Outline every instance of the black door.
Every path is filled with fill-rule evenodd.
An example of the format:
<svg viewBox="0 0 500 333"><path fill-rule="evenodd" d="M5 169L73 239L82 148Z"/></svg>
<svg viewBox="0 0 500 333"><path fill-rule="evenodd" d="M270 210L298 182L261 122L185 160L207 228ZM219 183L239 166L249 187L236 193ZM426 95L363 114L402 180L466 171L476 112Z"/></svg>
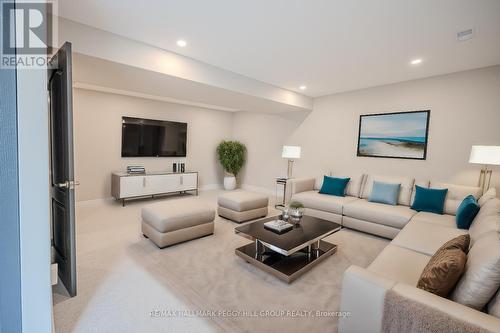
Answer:
<svg viewBox="0 0 500 333"><path fill-rule="evenodd" d="M75 296L77 291L76 272L75 220L75 210L73 144L72 89L72 63L71 44L66 42L57 52L50 61L48 73L48 83L50 110L51 172L51 202L52 224L52 244L55 257L55 261L58 265L58 272L59 278L66 288L70 296Z"/></svg>

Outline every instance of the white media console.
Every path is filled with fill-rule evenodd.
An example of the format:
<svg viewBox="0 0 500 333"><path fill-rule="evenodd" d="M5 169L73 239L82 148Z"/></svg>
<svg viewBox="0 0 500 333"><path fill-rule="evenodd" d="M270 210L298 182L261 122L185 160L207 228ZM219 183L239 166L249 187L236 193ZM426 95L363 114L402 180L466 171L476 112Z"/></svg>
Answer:
<svg viewBox="0 0 500 333"><path fill-rule="evenodd" d="M156 172L140 174L130 174L125 172L123 173L112 173L112 196L121 201L124 207L126 198L127 199L158 195L178 192L181 193L188 191L195 191L198 196L198 172L192 172L177 173L169 172Z"/></svg>

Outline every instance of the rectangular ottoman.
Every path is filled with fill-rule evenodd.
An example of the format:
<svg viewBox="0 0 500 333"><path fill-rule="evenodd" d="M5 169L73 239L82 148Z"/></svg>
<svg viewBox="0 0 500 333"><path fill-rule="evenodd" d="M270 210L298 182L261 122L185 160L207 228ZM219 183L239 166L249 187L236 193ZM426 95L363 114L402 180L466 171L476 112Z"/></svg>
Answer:
<svg viewBox="0 0 500 333"><path fill-rule="evenodd" d="M209 206L196 198L189 198L155 203L144 207L142 210L142 233L160 248L212 234L214 233L214 225L215 211Z"/></svg>
<svg viewBox="0 0 500 333"><path fill-rule="evenodd" d="M266 195L240 190L232 191L225 192L218 197L218 215L225 218L229 219L238 223L266 216L268 212L269 199Z"/></svg>

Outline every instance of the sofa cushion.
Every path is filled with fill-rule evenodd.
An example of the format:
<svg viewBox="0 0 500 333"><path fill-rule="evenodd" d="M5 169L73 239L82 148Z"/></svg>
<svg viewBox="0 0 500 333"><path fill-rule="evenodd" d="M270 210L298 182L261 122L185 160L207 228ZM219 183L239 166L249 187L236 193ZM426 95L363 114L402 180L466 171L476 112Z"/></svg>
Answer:
<svg viewBox="0 0 500 333"><path fill-rule="evenodd" d="M268 206L269 199L267 195L259 193L252 192L241 190L237 190L231 191L224 192L218 196L218 204L219 206L239 212L251 210L266 207Z"/></svg>
<svg viewBox="0 0 500 333"><path fill-rule="evenodd" d="M326 176L324 176L324 178L322 186L319 192L318 193L331 195L344 197L345 195L347 184L349 183L350 179L351 178L341 178Z"/></svg>
<svg viewBox="0 0 500 333"><path fill-rule="evenodd" d="M367 221L390 226L398 228L402 228L409 222L411 218L416 212L408 207L401 205L393 206L384 204L369 202L363 199L351 202L344 204L344 215L361 220Z"/></svg>
<svg viewBox="0 0 500 333"><path fill-rule="evenodd" d="M461 304L480 310L488 303L500 287L500 242L499 233L491 232L474 243L469 252L465 272L460 280L451 296L452 300Z"/></svg>
<svg viewBox="0 0 500 333"><path fill-rule="evenodd" d="M436 189L424 188L419 186L415 186L415 198L411 206L412 209L419 211L424 211L439 214L443 214L446 195L448 190L446 189Z"/></svg>
<svg viewBox="0 0 500 333"><path fill-rule="evenodd" d="M446 214L440 215L442 214L437 214L426 212L419 212L412 217L412 221L418 222L417 221L430 223L439 225L445 227L447 227L455 229L456 225L455 216Z"/></svg>
<svg viewBox="0 0 500 333"><path fill-rule="evenodd" d="M408 177L397 177L377 175L366 175L361 197L364 199L368 199L371 194L373 186L373 182L376 181L397 184L401 184L400 192L398 199L398 204L403 205L409 206L411 194L414 183L414 178Z"/></svg>
<svg viewBox="0 0 500 333"><path fill-rule="evenodd" d="M473 220L479 211L480 207L475 198L471 195L468 195L462 202L459 206L457 210L456 217L457 227L461 229L469 229L470 226Z"/></svg>
<svg viewBox="0 0 500 333"><path fill-rule="evenodd" d="M455 286L463 272L467 258L465 253L459 249L455 248L453 249L440 249L434 254L424 269L418 281L417 287L442 297L446 297Z"/></svg>
<svg viewBox="0 0 500 333"><path fill-rule="evenodd" d="M490 200L483 205L474 219L469 229L469 234L470 234L472 243L490 232L494 231L499 232L500 230L500 200L496 198L491 200Z"/></svg>
<svg viewBox="0 0 500 333"><path fill-rule="evenodd" d="M442 251L440 250L458 249L462 251L467 254L469 250L470 242L470 237L468 234L464 234L456 237L448 241L439 248L437 252Z"/></svg>
<svg viewBox="0 0 500 333"><path fill-rule="evenodd" d="M487 235L492 232L500 232L500 217L491 216L485 216L471 226L469 230L469 234L471 235L471 243L473 244L479 239Z"/></svg>
<svg viewBox="0 0 500 333"><path fill-rule="evenodd" d="M375 202L388 204L393 205L397 205L401 184L397 184L387 183L375 181L372 188L372 192L369 199L370 202Z"/></svg>
<svg viewBox="0 0 500 333"><path fill-rule="evenodd" d="M476 200L480 197L482 190L480 187L458 185L446 183L431 182L429 187L439 189L448 189L448 190L445 202L444 212L447 214L456 215L458 207L465 197L469 195L473 195Z"/></svg>
<svg viewBox="0 0 500 333"><path fill-rule="evenodd" d="M328 172L324 172L322 175L315 177L314 185L313 189L316 190L320 190L323 184L324 176L331 176L331 172L329 170Z"/></svg>
<svg viewBox="0 0 500 333"><path fill-rule="evenodd" d="M391 280L408 284L412 286L416 286L421 274L431 257L417 252L413 251L391 244L389 244L369 266L368 270Z"/></svg>
<svg viewBox="0 0 500 333"><path fill-rule="evenodd" d="M478 202L481 207L488 201L497 197L497 195L496 188L492 187L494 188L491 188L482 195L478 200Z"/></svg>
<svg viewBox="0 0 500 333"><path fill-rule="evenodd" d="M340 172L334 172L333 171L332 176L343 178L350 178L350 180L346 188L346 192L347 196L360 197L361 193L361 189L365 175L361 173L357 172L342 173Z"/></svg>
<svg viewBox="0 0 500 333"><path fill-rule="evenodd" d="M500 318L500 288L495 295L490 301L487 306L487 311L489 314L494 316Z"/></svg>
<svg viewBox="0 0 500 333"><path fill-rule="evenodd" d="M338 214L342 214L343 210L343 205L347 203L359 200L358 198L349 196L341 197L324 194L321 194L316 191L306 191L294 195L292 200L301 202L304 206L306 208L314 209Z"/></svg>
<svg viewBox="0 0 500 333"><path fill-rule="evenodd" d="M456 228L452 228L422 221L416 221L412 219L399 233L392 241L393 244L431 256L435 254L440 247L448 241L456 237L468 233L464 230L461 230Z"/></svg>

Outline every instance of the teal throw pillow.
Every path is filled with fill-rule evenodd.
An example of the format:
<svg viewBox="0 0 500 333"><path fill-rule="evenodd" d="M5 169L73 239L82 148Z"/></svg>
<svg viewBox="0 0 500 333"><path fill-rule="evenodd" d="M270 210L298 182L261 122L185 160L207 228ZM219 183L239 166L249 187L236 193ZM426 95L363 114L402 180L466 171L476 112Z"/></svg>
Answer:
<svg viewBox="0 0 500 333"><path fill-rule="evenodd" d="M347 185L350 180L350 178L340 178L334 177L324 176L323 183L319 193L324 194L332 195L336 196L340 196L344 197L345 195L345 190Z"/></svg>
<svg viewBox="0 0 500 333"><path fill-rule="evenodd" d="M459 206L457 210L456 217L456 224L459 229L469 229L470 226L473 220L481 208L475 198L471 195L468 195L462 202Z"/></svg>
<svg viewBox="0 0 500 333"><path fill-rule="evenodd" d="M448 189L438 189L426 188L415 185L415 198L411 208L417 211L422 211L434 213L439 214L443 214L445 201Z"/></svg>

